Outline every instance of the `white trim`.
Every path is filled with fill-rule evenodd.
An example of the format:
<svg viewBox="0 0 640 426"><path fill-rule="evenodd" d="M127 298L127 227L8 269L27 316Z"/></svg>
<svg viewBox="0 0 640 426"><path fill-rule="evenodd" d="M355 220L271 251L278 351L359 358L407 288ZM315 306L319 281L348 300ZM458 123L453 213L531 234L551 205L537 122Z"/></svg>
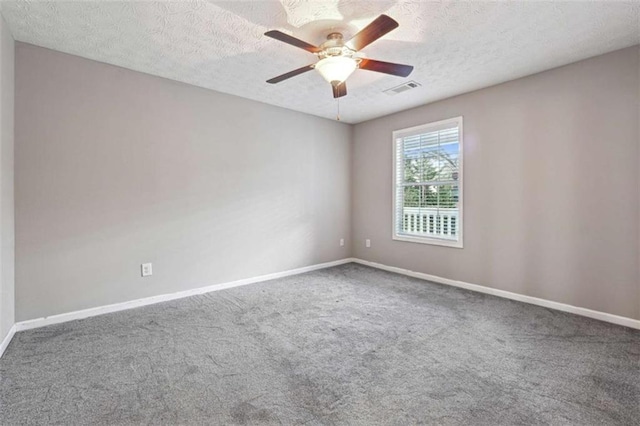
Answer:
<svg viewBox="0 0 640 426"><path fill-rule="evenodd" d="M462 249L463 245L462 241L448 240L442 238L419 236L412 236L401 234L397 234L396 235L394 231L393 240L399 241L416 243L434 245L443 246Z"/></svg>
<svg viewBox="0 0 640 426"><path fill-rule="evenodd" d="M11 341L17 330L16 329L16 325L14 324L0 344L0 358L2 357L4 353Z"/></svg>
<svg viewBox="0 0 640 426"><path fill-rule="evenodd" d="M459 116L423 124L407 128L394 131L394 139L397 137L405 137L419 134L425 132L425 130L430 131L435 131L447 129L449 127L453 124L459 124L462 120L463 116Z"/></svg>
<svg viewBox="0 0 640 426"><path fill-rule="evenodd" d="M640 329L640 320L615 315L547 300L483 286L436 276L355 258L347 258L339 260L260 276L183 291L175 293L150 297L114 304L40 318L16 323L11 329L0 345L0 358L16 332L42 327L46 326L130 309L207 293L309 272L349 263L356 263L416 278L466 289L557 310L571 313L603 321L636 329Z"/></svg>
<svg viewBox="0 0 640 426"><path fill-rule="evenodd" d="M14 325L14 331L22 331L100 315L154 304L202 294L251 284L300 274L353 262L353 258L347 258L339 260L328 262L270 274L224 283L217 284L179 292L149 297L113 304L60 314L19 322Z"/></svg>
<svg viewBox="0 0 640 426"><path fill-rule="evenodd" d="M640 330L640 320L620 316L603 312L552 301L502 290L450 279L382 264L359 259L353 259L354 262L379 269L421 279L437 283L444 284L508 299L540 306L607 322Z"/></svg>
<svg viewBox="0 0 640 426"><path fill-rule="evenodd" d="M464 141L463 116L456 117L420 125L409 128L393 131L392 136L392 239L398 241L427 244L432 245L463 249L464 247L463 239L464 231ZM397 186L396 177L397 172L396 168L397 164L397 139L405 137L411 134L421 133L425 131L434 131L434 129L445 129L453 124L457 124L459 131L459 177L457 181L459 189L458 216L458 239L453 241L435 237L423 236L409 236L397 233Z"/></svg>

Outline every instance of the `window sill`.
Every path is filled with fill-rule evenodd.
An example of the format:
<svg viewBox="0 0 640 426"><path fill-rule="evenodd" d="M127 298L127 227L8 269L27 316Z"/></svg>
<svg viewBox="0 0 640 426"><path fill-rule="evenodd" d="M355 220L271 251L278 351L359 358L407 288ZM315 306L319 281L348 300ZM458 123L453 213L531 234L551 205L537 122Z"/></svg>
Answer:
<svg viewBox="0 0 640 426"><path fill-rule="evenodd" d="M454 241L442 239L435 238L414 236L404 235L399 235L393 234L393 240L407 242L424 244L441 246L453 248L463 249L463 241Z"/></svg>

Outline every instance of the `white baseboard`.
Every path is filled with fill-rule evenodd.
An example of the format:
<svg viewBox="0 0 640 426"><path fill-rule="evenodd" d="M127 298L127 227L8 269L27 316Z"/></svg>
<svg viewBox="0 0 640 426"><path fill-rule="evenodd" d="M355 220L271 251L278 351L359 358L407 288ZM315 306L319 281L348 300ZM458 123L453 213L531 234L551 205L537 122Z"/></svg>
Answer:
<svg viewBox="0 0 640 426"><path fill-rule="evenodd" d="M438 283L449 285L465 289L513 300L579 315L611 323L636 329L640 329L640 320L615 315L607 313L548 300L483 286L450 279L382 264L354 258L353 262L383 270Z"/></svg>
<svg viewBox="0 0 640 426"><path fill-rule="evenodd" d="M0 358L1 358L7 348L13 337L16 332L16 325L14 324L10 329L6 336L5 337L0 344Z"/></svg>
<svg viewBox="0 0 640 426"><path fill-rule="evenodd" d="M44 317L20 322L16 323L14 332L32 329L100 315L154 304L202 294L246 285L290 276L353 262L354 260L350 258L318 264L280 272L224 283L168 294L154 296L108 305Z"/></svg>
<svg viewBox="0 0 640 426"><path fill-rule="evenodd" d="M221 290L290 276L327 268L353 262L388 271L425 280L457 287L514 300L571 313L640 330L640 320L615 315L547 300L483 286L422 273L355 258L347 258L339 260L265 275L168 294L155 296L114 304L60 314L16 323L11 329L0 345L0 357L16 332L42 327L95 316L154 304Z"/></svg>

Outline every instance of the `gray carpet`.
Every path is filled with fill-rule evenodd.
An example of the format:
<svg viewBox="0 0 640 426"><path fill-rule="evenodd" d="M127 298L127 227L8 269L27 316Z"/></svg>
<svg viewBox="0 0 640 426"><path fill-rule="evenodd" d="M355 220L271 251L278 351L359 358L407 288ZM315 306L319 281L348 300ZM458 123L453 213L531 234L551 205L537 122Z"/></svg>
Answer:
<svg viewBox="0 0 640 426"><path fill-rule="evenodd" d="M542 308L409 278L353 264L123 312L17 333L0 363L0 424L305 424L396 425L413 424L484 425L555 424L638 424L640 417L640 332L630 329Z"/></svg>

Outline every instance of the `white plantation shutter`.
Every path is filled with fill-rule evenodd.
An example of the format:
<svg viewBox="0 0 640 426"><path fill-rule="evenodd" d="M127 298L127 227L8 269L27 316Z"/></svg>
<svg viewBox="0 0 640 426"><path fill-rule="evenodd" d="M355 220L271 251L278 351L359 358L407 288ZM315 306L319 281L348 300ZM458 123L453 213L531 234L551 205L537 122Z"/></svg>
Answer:
<svg viewBox="0 0 640 426"><path fill-rule="evenodd" d="M394 239L452 246L462 248L462 117L451 119L394 132L394 216Z"/></svg>

